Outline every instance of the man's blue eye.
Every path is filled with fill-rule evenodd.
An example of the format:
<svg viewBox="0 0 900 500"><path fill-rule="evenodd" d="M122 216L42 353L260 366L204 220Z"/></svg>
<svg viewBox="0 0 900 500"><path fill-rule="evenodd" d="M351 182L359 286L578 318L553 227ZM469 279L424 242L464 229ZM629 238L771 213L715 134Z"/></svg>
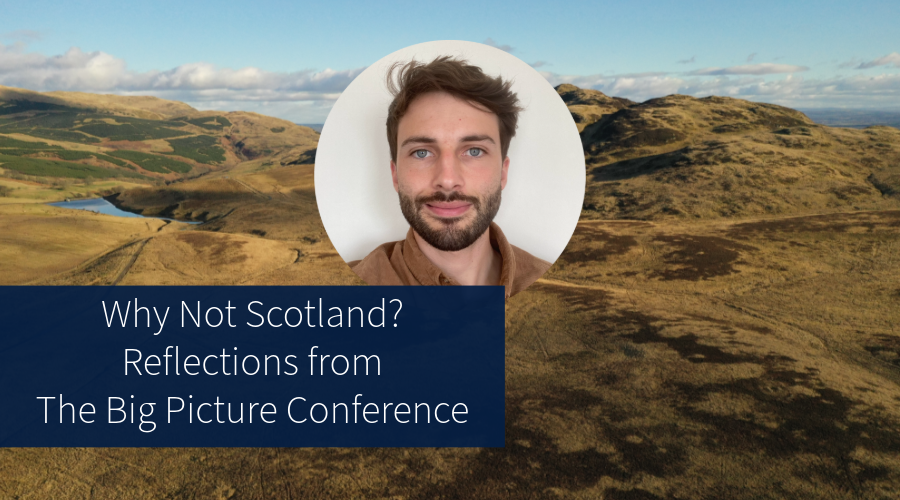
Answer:
<svg viewBox="0 0 900 500"><path fill-rule="evenodd" d="M469 155L474 157L478 157L482 155L484 151L479 148L470 148L468 151Z"/></svg>
<svg viewBox="0 0 900 500"><path fill-rule="evenodd" d="M426 150L416 150L414 153L415 156L420 159L423 159L427 157L429 152Z"/></svg>

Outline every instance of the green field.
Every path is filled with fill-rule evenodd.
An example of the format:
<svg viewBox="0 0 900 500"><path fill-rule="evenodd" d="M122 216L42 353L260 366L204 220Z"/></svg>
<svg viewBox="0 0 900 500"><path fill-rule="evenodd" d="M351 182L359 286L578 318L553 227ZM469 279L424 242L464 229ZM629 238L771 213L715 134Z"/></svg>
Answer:
<svg viewBox="0 0 900 500"><path fill-rule="evenodd" d="M161 139L189 135L189 133L172 129L186 126L186 122L173 120L151 120L128 117L113 116L95 113L91 111L33 102L15 102L11 103L0 103L0 116L4 117L0 122L0 132L16 132L45 138L84 143L100 142L98 138L108 138L115 141L122 140L130 140L137 141L153 139ZM105 122L112 117L116 124ZM10 115L26 112L34 112L31 114Z"/></svg>
<svg viewBox="0 0 900 500"><path fill-rule="evenodd" d="M100 153L68 150L53 150L51 152L63 160L71 161L76 160L83 160L91 158L94 158L111 163L118 166L128 168L134 170L135 168L126 162L114 157Z"/></svg>
<svg viewBox="0 0 900 500"><path fill-rule="evenodd" d="M45 150L31 149L3 148L0 148L0 154L11 156L23 156L42 152Z"/></svg>
<svg viewBox="0 0 900 500"><path fill-rule="evenodd" d="M217 138L203 135L179 139L168 140L174 151L168 154L176 155L191 159L200 163L209 164L217 164L225 161L224 149L220 146Z"/></svg>
<svg viewBox="0 0 900 500"><path fill-rule="evenodd" d="M7 115L31 111L67 110L71 110L74 109L65 106L47 103L28 101L11 101L9 102L0 102L0 115Z"/></svg>
<svg viewBox="0 0 900 500"><path fill-rule="evenodd" d="M30 116L24 115L9 117L0 122L0 133L19 133L37 137L79 143L96 143L100 140L71 130L78 125L79 113L69 108L59 108L65 111L51 111ZM5 107L0 110L17 109L21 111L22 105L17 107ZM33 105L38 105L43 103L27 103Z"/></svg>
<svg viewBox="0 0 900 500"><path fill-rule="evenodd" d="M97 143L103 138L113 141L139 141L165 139L187 136L190 132L179 130L189 124L217 132L233 124L223 116L195 118L182 117L170 120L155 120L99 114L89 109L80 109L46 103L23 101L0 102L0 133L18 133L48 139L86 144ZM224 151L217 143L216 138L206 135L170 141L175 154L206 164L222 163L225 159ZM162 172L172 171L185 172L190 169L183 163L168 163L142 158L148 165L147 169ZM17 145L7 145L16 148L25 149L33 146Z"/></svg>
<svg viewBox="0 0 900 500"><path fill-rule="evenodd" d="M19 157L39 153L48 153L54 155L62 160L69 161L86 160L92 157L115 165L133 170L135 170L134 166L120 159L116 158L100 153L83 151L67 150L59 146L51 145L41 142L34 142L22 141L4 136L0 136L0 155L13 156Z"/></svg>
<svg viewBox="0 0 900 500"><path fill-rule="evenodd" d="M207 117L191 119L187 119L186 117L176 119L208 130L214 130L218 131L227 126L231 126L232 124L227 118L220 116L215 116L211 117Z"/></svg>
<svg viewBox="0 0 900 500"><path fill-rule="evenodd" d="M35 154L44 152L51 153L64 152L63 148L59 146L52 146L46 143L40 142L33 142L23 141L3 136L0 136L0 155L15 156L23 156L31 154Z"/></svg>
<svg viewBox="0 0 900 500"><path fill-rule="evenodd" d="M54 160L30 158L0 154L0 168L14 171L28 175L50 177L60 177L82 179L90 177L95 178L127 177L132 178L145 178L145 176L132 172L123 171L106 168Z"/></svg>
<svg viewBox="0 0 900 500"><path fill-rule="evenodd" d="M46 103L23 101L0 102L0 134L15 133L53 140L86 144L97 143L104 139L115 141L138 141L168 139L175 155L210 165L222 163L226 159L224 149L218 144L218 138L208 135L188 137L192 133L180 129L190 124L212 131L218 131L233 124L223 116L196 118L183 117L167 120L152 120L101 114L92 109L81 109ZM68 162L80 162L94 158L120 167L136 170L130 161L148 171L165 174L190 172L193 168L191 164L161 155L128 150L116 151L108 154L66 149L62 147L39 142L25 142L0 135L0 155L7 159L8 168L28 175L84 178L89 177L105 177L125 174L102 167Z"/></svg>
<svg viewBox="0 0 900 500"><path fill-rule="evenodd" d="M98 138L93 137L77 132L72 132L64 130L59 130L40 128L30 128L26 127L12 128L0 128L0 132L7 133L18 133L41 138L70 142L89 144L101 142Z"/></svg>
<svg viewBox="0 0 900 500"><path fill-rule="evenodd" d="M52 152L61 159L66 161L83 160L91 158L97 156L93 153L84 151L62 150Z"/></svg>
<svg viewBox="0 0 900 500"><path fill-rule="evenodd" d="M0 148L14 148L21 149L44 150L63 149L59 146L52 146L46 143L40 142L36 142L22 141L4 136L0 136Z"/></svg>
<svg viewBox="0 0 900 500"><path fill-rule="evenodd" d="M91 123L80 126L77 130L98 137L104 137L108 138L112 141L138 141L156 139L162 139L181 136L190 134L186 132L163 127L157 125L135 124L128 123L117 125L102 122L96 123Z"/></svg>
<svg viewBox="0 0 900 500"><path fill-rule="evenodd" d="M135 167L128 163L119 159L112 157L108 155L97 153L99 154L94 154L95 157L101 160L111 163L115 165L133 170L135 170Z"/></svg>
<svg viewBox="0 0 900 500"><path fill-rule="evenodd" d="M108 154L117 158L131 161L139 165L146 170L159 173L167 173L171 172L186 173L192 169L191 165L175 160L161 156L128 150L114 151Z"/></svg>
<svg viewBox="0 0 900 500"><path fill-rule="evenodd" d="M82 116L76 112L64 111L66 112L53 112L28 116L23 116L13 117L16 123L22 126L66 130L71 130L80 123Z"/></svg>

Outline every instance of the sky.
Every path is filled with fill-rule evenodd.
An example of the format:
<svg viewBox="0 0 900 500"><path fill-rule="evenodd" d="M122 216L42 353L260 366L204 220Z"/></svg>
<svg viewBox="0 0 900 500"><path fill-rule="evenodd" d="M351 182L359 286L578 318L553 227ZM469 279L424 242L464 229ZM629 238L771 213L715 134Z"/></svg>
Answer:
<svg viewBox="0 0 900 500"><path fill-rule="evenodd" d="M166 0L153 2L0 0L0 85L43 91L59 90L154 96L186 102L198 109L254 111L300 123L322 123L341 92L366 66L403 47L433 40L467 40L496 46L532 65L553 84L568 83L637 101L678 93L696 96L721 95L800 108L842 108L900 110L900 3L896 1L623 1L561 2L521 0L515 2L451 1L350 2L337 0L311 2Z"/></svg>

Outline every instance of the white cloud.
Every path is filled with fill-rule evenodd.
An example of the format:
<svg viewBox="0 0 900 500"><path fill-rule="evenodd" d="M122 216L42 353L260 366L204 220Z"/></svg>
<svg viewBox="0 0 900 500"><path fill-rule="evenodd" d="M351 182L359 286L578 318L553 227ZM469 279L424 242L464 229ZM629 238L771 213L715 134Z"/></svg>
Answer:
<svg viewBox="0 0 900 500"><path fill-rule="evenodd" d="M333 102L347 86L364 68L340 71L328 69L322 71L272 72L252 67L236 69L222 68L203 62L186 64L164 71L135 72L128 69L125 61L103 52L85 52L75 46L62 55L50 56L27 52L25 43L17 43L10 45L0 44L0 85L25 88L39 91L62 90L93 92L108 92L126 95L154 95L162 98L184 101L208 109L203 103L213 103L224 106L223 110L247 109L246 102L258 107L261 102Z"/></svg>
<svg viewBox="0 0 900 500"><path fill-rule="evenodd" d="M562 83L570 83L583 88L591 88L602 92L610 96L623 97L638 101L643 101L647 99L680 92L685 80L660 73L629 74L617 75L561 75L546 71L541 73L554 87Z"/></svg>
<svg viewBox="0 0 900 500"><path fill-rule="evenodd" d="M255 90L263 89L285 93L302 91L332 93L342 91L362 69L339 71L329 69L319 72L308 70L286 73L271 72L252 67L238 69L222 68L206 63L188 63L166 71L135 72L128 70L125 61L103 52L84 52L76 47L69 49L65 54L49 57L33 53L26 53L22 44L6 46L0 44L0 84L39 90L124 91L161 90Z"/></svg>
<svg viewBox="0 0 900 500"><path fill-rule="evenodd" d="M139 72L129 70L125 61L103 52L85 52L75 47L60 55L48 56L27 51L25 43L17 42L10 45L0 44L0 85L25 88L39 91L62 90L112 93L124 95L152 95L165 99L181 101L203 110L252 111L301 123L321 123L340 94L363 69L283 72L272 72L252 67L236 69L218 67L204 62L184 64L168 70ZM828 79L806 79L789 73L806 71L806 67L765 63L727 68L713 68L685 73L651 72L619 74L565 75L547 71L540 72L552 84L571 83L580 87L599 90L611 96L625 97L639 102L672 94L683 94L698 97L720 95L797 107L897 107L900 102L900 74L839 76ZM900 55L894 53L865 64L869 67L900 64ZM541 69L548 64L539 61L532 65Z"/></svg>
<svg viewBox="0 0 900 500"><path fill-rule="evenodd" d="M507 44L500 44L491 38L489 36L483 43L490 46L497 48L506 52L512 52L515 48Z"/></svg>
<svg viewBox="0 0 900 500"><path fill-rule="evenodd" d="M735 66L724 68L706 68L693 71L689 75L760 75L805 72L810 68L804 66L769 63L760 63L758 64L752 64Z"/></svg>
<svg viewBox="0 0 900 500"><path fill-rule="evenodd" d="M897 68L900 68L900 53L894 52L890 54L872 61L859 64L855 69L866 69L879 66L888 65L892 65Z"/></svg>
<svg viewBox="0 0 900 500"><path fill-rule="evenodd" d="M612 78L637 78L658 77L663 76L671 74L667 72L639 72L637 73L632 73L614 74L609 77Z"/></svg>
<svg viewBox="0 0 900 500"><path fill-rule="evenodd" d="M806 79L792 75L776 78L753 75L728 75L706 76L698 75L678 76L662 73L648 73L644 76L630 75L564 75L548 72L541 72L552 84L571 83L580 87L596 89L610 96L623 97L640 102L653 98L676 94L704 97L712 95L726 96L793 107L855 107L859 108L888 107L897 108L900 101L900 74L869 76L838 77L827 79Z"/></svg>

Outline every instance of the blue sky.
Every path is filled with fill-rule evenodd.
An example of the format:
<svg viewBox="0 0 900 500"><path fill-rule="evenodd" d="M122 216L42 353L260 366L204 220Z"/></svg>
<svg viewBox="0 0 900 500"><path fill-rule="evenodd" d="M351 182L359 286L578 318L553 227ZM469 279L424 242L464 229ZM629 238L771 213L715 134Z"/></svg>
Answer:
<svg viewBox="0 0 900 500"><path fill-rule="evenodd" d="M731 96L801 108L828 107L900 109L900 1L733 2L567 2L527 1L487 4L480 2L241 2L233 1L77 2L0 0L0 85L39 89L151 95L184 101L200 109L250 110L305 123L321 122L343 88L367 65L404 46L437 39L458 39L495 44L538 68L553 84L568 82L639 101L672 93Z"/></svg>

